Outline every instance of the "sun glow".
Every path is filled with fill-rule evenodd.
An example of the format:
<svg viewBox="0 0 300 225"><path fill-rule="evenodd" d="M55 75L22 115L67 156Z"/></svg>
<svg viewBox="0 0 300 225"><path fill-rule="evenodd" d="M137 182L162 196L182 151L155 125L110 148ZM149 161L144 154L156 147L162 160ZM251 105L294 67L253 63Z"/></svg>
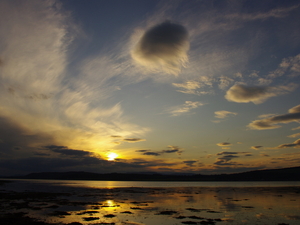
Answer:
<svg viewBox="0 0 300 225"><path fill-rule="evenodd" d="M118 154L112 152L107 155L108 161L114 161L118 156Z"/></svg>

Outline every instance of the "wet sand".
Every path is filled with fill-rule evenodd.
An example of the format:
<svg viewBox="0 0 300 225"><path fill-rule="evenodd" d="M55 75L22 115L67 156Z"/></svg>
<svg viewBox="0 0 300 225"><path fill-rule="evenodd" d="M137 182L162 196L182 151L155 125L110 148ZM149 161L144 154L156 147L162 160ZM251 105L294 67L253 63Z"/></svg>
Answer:
<svg viewBox="0 0 300 225"><path fill-rule="evenodd" d="M1 225L44 224L67 224L78 225L82 224L131 225L152 225L162 224L166 225L193 224L264 224L281 225L288 224L293 225L300 224L300 187L241 187L237 188L227 187L189 187L167 188L142 188L138 187L122 188L90 188L70 187L54 185L36 185L28 186L26 190L17 189L17 184L3 183L0 187L0 221Z"/></svg>

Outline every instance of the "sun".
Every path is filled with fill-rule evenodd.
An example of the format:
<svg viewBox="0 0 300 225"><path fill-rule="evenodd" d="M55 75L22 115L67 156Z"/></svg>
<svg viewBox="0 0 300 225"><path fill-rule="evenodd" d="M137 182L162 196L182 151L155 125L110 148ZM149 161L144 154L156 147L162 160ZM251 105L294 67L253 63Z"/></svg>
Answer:
<svg viewBox="0 0 300 225"><path fill-rule="evenodd" d="M118 156L118 154L112 152L107 155L108 161L114 161Z"/></svg>

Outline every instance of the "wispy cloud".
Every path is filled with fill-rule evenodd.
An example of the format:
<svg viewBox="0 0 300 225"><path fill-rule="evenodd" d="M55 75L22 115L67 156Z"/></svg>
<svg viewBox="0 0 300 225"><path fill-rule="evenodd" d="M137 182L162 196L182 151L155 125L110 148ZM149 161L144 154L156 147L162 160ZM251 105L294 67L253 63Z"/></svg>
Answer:
<svg viewBox="0 0 300 225"><path fill-rule="evenodd" d="M225 90L234 80L231 78L225 76L221 76L219 79L219 82L218 87L223 90Z"/></svg>
<svg viewBox="0 0 300 225"><path fill-rule="evenodd" d="M276 147L277 149L286 148L294 147L295 148L300 148L300 139L297 140L292 143L284 144L282 144Z"/></svg>
<svg viewBox="0 0 300 225"><path fill-rule="evenodd" d="M288 114L279 115L275 116L268 117L260 120L256 120L250 123L248 126L251 129L258 130L271 129L275 129L281 127L281 126L277 124L282 123L300 122L300 105L298 105L290 109Z"/></svg>
<svg viewBox="0 0 300 225"><path fill-rule="evenodd" d="M195 81L187 81L184 83L173 83L174 86L180 88L185 89L187 91L194 91L196 89L200 88L201 86L199 82Z"/></svg>
<svg viewBox="0 0 300 225"><path fill-rule="evenodd" d="M300 133L296 133L288 136L286 137L294 138L300 136Z"/></svg>
<svg viewBox="0 0 300 225"><path fill-rule="evenodd" d="M212 86L215 81L215 79L207 76L202 76L194 80L189 80L182 83L172 83L172 85L180 89L176 91L187 94L191 94L200 96L202 95L213 94Z"/></svg>
<svg viewBox="0 0 300 225"><path fill-rule="evenodd" d="M193 102L194 101L186 101L185 104L179 106L173 107L166 111L169 113L173 116L178 116L188 113L193 109L195 109L205 104L202 103L197 101Z"/></svg>
<svg viewBox="0 0 300 225"><path fill-rule="evenodd" d="M110 139L111 134L117 134L125 137L143 134L147 130L125 120L120 103L107 104L106 100L111 93L118 90L118 83L116 78L122 70L126 72L127 66L122 64L117 65L112 56L97 56L93 58L87 58L78 62L71 72L69 68L71 60L69 54L70 45L79 35L80 28L73 23L68 12L62 10L55 1L21 1L17 4L10 1L1 1L0 6L1 40L4 46L1 50L0 98L1 108L0 116L17 124L31 134L42 133L51 137L53 144L67 146L77 149L84 149L92 151L99 151L115 145ZM110 79L115 78L116 82L112 85ZM50 144L46 141L43 145Z"/></svg>
<svg viewBox="0 0 300 225"><path fill-rule="evenodd" d="M263 146L258 145L256 146L251 146L251 149L258 150L262 148Z"/></svg>
<svg viewBox="0 0 300 225"><path fill-rule="evenodd" d="M269 73L267 77L269 79L273 79L277 77L280 77L284 75L289 75L290 77L299 76L300 72L300 54L297 55L292 57L284 58L277 69Z"/></svg>
<svg viewBox="0 0 300 225"><path fill-rule="evenodd" d="M299 127L294 128L291 130L296 130L300 129L300 125Z"/></svg>
<svg viewBox="0 0 300 225"><path fill-rule="evenodd" d="M235 19L247 21L259 20L263 20L273 18L281 18L287 16L289 12L290 12L298 8L300 6L298 5L294 5L294 6L278 8L272 9L266 12L247 13L234 13L227 16L225 16L229 19Z"/></svg>
<svg viewBox="0 0 300 225"><path fill-rule="evenodd" d="M216 118L224 119L225 118L231 115L237 115L237 113L223 110L219 111L217 111L214 113Z"/></svg>

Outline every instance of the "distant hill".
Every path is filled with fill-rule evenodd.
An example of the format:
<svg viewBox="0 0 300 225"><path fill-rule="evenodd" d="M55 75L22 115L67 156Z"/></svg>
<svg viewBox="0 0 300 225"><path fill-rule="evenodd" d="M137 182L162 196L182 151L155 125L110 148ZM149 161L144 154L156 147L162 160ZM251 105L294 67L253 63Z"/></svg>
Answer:
<svg viewBox="0 0 300 225"><path fill-rule="evenodd" d="M51 172L33 173L23 176L18 176L10 177L8 178L29 179L44 179L67 180L99 180L122 181L300 181L300 167L291 167L293 168L274 169L262 170L258 170L240 173L230 174L206 175L197 174L193 175L169 175L154 173L110 173L102 174L98 173L82 172Z"/></svg>

